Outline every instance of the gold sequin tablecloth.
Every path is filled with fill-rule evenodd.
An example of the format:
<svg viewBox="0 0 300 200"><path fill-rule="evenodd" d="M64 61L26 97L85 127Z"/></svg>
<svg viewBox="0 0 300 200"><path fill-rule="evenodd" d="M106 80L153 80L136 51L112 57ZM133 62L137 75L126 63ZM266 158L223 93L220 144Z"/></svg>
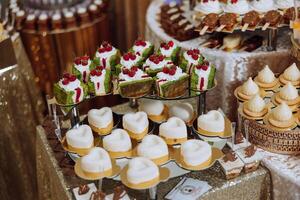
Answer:
<svg viewBox="0 0 300 200"><path fill-rule="evenodd" d="M38 90L35 84L34 77L30 64L26 55L21 41L18 35L14 35L11 43L10 39L0 42L0 124L1 128L0 141L0 199L4 200L9 199L16 199L28 200L37 199L37 192L35 158L35 143L36 135L35 126L41 123L42 118L43 102Z"/></svg>
<svg viewBox="0 0 300 200"><path fill-rule="evenodd" d="M73 167L74 163L70 158L66 156L51 127L49 122L37 127L37 172L39 193L40 199L46 200L67 199L72 199L73 197L69 189L80 185L87 182L77 177L74 173ZM261 166L257 171L247 174L243 174L237 178L229 181L225 180L218 163L217 163L211 168L203 171L190 173L185 176L196 178L200 180L207 181L213 188L200 199L206 200L223 200L227 199L236 200L266 200L271 199L271 181L269 173L267 169ZM158 199L163 199L166 194L179 182L181 177L172 178L165 183L160 183L158 186ZM103 191L109 194L118 181L104 179L103 184ZM147 191L140 191L128 190L129 195L139 200L147 199ZM124 104L113 108L114 112L119 111L118 113L123 113L128 111L128 104Z"/></svg>

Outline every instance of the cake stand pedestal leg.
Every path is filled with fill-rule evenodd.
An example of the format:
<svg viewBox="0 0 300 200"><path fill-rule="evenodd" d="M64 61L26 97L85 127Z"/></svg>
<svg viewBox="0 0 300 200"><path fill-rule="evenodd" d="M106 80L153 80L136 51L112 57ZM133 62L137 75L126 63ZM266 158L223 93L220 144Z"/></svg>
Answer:
<svg viewBox="0 0 300 200"><path fill-rule="evenodd" d="M71 127L78 127L80 122L79 111L77 106L74 106L71 110L71 114L70 119L71 123Z"/></svg>
<svg viewBox="0 0 300 200"><path fill-rule="evenodd" d="M269 51L274 51L276 50L277 42L277 31L278 33L277 29L269 29L268 34L267 49Z"/></svg>
<svg viewBox="0 0 300 200"><path fill-rule="evenodd" d="M98 180L98 190L101 191L102 191L102 185L103 179L102 178Z"/></svg>
<svg viewBox="0 0 300 200"><path fill-rule="evenodd" d="M189 9L192 10L194 9L196 2L196 0L189 0Z"/></svg>
<svg viewBox="0 0 300 200"><path fill-rule="evenodd" d="M201 93L198 98L198 115L201 115L205 113L206 111L206 92L202 93Z"/></svg>
<svg viewBox="0 0 300 200"><path fill-rule="evenodd" d="M157 186L153 186L155 187L149 188L149 192L150 200L156 200L157 198Z"/></svg>
<svg viewBox="0 0 300 200"><path fill-rule="evenodd" d="M134 109L138 107L138 99L136 98L130 98L129 101L129 106Z"/></svg>

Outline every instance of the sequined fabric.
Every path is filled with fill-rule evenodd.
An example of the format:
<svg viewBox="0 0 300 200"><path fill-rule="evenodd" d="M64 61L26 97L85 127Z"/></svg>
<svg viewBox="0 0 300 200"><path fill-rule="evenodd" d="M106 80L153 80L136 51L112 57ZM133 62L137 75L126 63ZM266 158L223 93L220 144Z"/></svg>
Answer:
<svg viewBox="0 0 300 200"><path fill-rule="evenodd" d="M0 124L1 128L0 143L0 193L1 199L19 199L28 200L37 198L36 170L35 163L35 141L36 137L35 132L35 126L41 122L43 109L44 109L42 100L38 90L35 84L34 77L31 67L24 50L23 46L19 37L16 34L13 38L13 46L11 46L14 50L17 61L17 64L13 66L0 69L2 73L0 73ZM15 56L11 54L8 54L9 50L7 48L3 49L0 49L0 54L7 56Z"/></svg>

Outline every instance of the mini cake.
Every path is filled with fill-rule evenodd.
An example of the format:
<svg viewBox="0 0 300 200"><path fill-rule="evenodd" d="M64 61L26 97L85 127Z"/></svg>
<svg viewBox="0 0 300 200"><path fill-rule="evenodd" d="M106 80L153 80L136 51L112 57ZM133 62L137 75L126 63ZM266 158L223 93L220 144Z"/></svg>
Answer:
<svg viewBox="0 0 300 200"><path fill-rule="evenodd" d="M154 49L154 45L152 44L148 41L140 40L136 40L133 46L129 51L136 53L140 55L145 59L147 59L152 53L153 55Z"/></svg>
<svg viewBox="0 0 300 200"><path fill-rule="evenodd" d="M256 11L260 13L264 13L269 11L273 9L274 9L274 1L272 0L254 0L256 1L251 1L251 7Z"/></svg>
<svg viewBox="0 0 300 200"><path fill-rule="evenodd" d="M112 170L112 165L111 160L107 151L106 152L103 148L97 147L92 148L89 153L81 158L80 161L81 168L84 172L85 174L93 176L96 176L100 174L104 174L108 173L109 174Z"/></svg>
<svg viewBox="0 0 300 200"><path fill-rule="evenodd" d="M299 96L298 91L291 83L292 82L288 82L285 86L280 89L279 93L275 96L275 100L279 103L283 102L284 101L287 105L292 106L293 106L299 103L300 101L300 100Z"/></svg>
<svg viewBox="0 0 300 200"><path fill-rule="evenodd" d="M81 125L77 128L72 129L66 132L66 141L69 149L73 151L87 150L88 149L92 148L94 145L94 139L93 134L91 128L87 125Z"/></svg>
<svg viewBox="0 0 300 200"><path fill-rule="evenodd" d="M80 80L85 83L87 83L91 69L93 68L92 62L89 57L90 56L81 56L83 57L79 57L75 58L75 60L72 69L72 73Z"/></svg>
<svg viewBox="0 0 300 200"><path fill-rule="evenodd" d="M103 42L99 48L98 49L95 55L95 62L106 69L110 70L114 70L115 66L120 62L120 58L121 56L120 51L107 42Z"/></svg>
<svg viewBox="0 0 300 200"><path fill-rule="evenodd" d="M116 73L118 74L120 73L122 69L126 68L127 69L131 69L131 67L136 66L141 67L143 63L143 57L137 53L131 52L127 52L129 53L126 53L121 57L120 64L119 63L116 67Z"/></svg>
<svg viewBox="0 0 300 200"><path fill-rule="evenodd" d="M250 7L247 0L229 0L224 6L223 8L225 12L230 13L234 13L242 15L246 13L250 10Z"/></svg>
<svg viewBox="0 0 300 200"><path fill-rule="evenodd" d="M229 152L225 154L225 156L221 159L219 159L219 163L221 164L223 171L226 177L227 180L232 179L238 177L241 172L244 166L244 164L241 159L237 156L236 156L235 152L229 151Z"/></svg>
<svg viewBox="0 0 300 200"><path fill-rule="evenodd" d="M219 14L223 11L220 4L219 0L201 0L200 3L199 3L195 6L194 10L201 13L202 14L206 15L212 13Z"/></svg>
<svg viewBox="0 0 300 200"><path fill-rule="evenodd" d="M219 111L215 110L211 110L206 114L200 115L198 118L197 123L198 127L198 131L201 132L205 131L211 133L223 133L225 129L225 121L224 117Z"/></svg>
<svg viewBox="0 0 300 200"><path fill-rule="evenodd" d="M97 66L95 69L91 70L90 75L88 81L88 85L89 93L94 95L97 96L105 95L111 92L112 88L111 77L111 70L107 69L103 69L105 68L101 66Z"/></svg>
<svg viewBox="0 0 300 200"><path fill-rule="evenodd" d="M106 134L110 133L113 127L113 116L111 108L107 107L104 107L100 109L91 109L88 113L88 120L89 124L94 131L102 135L106 135Z"/></svg>
<svg viewBox="0 0 300 200"><path fill-rule="evenodd" d="M143 138L142 142L138 145L137 150L137 155L143 157L147 158L153 161L154 163L159 164L163 164L167 161L169 160L169 156L168 147L164 140L160 137L155 135L147 135L147 136Z"/></svg>
<svg viewBox="0 0 300 200"><path fill-rule="evenodd" d="M268 110L264 101L259 95L260 94L257 94L253 96L248 102L244 102L243 105L243 111L246 115L251 117L258 118L262 117L267 114Z"/></svg>
<svg viewBox="0 0 300 200"><path fill-rule="evenodd" d="M263 89L267 90L274 87L278 82L274 74L270 69L268 65L266 65L258 74L256 78L255 77L255 81L259 87L263 88Z"/></svg>
<svg viewBox="0 0 300 200"><path fill-rule="evenodd" d="M189 75L185 73L182 72L182 69L174 65L170 67L164 67L162 72L159 72L156 76L155 81L156 85L156 89L158 96L165 98L171 98L178 97L184 95L188 87Z"/></svg>
<svg viewBox="0 0 300 200"><path fill-rule="evenodd" d="M245 82L244 82L242 86L240 87L238 93L237 91L237 95L241 98L245 100L248 100L255 95L259 93L259 88L255 82L253 81L251 77Z"/></svg>
<svg viewBox="0 0 300 200"><path fill-rule="evenodd" d="M207 143L203 141L194 139L190 139L182 144L181 143L180 154L185 165L190 166L198 166L203 164L207 165L210 163L212 156L212 151L211 146Z"/></svg>
<svg viewBox="0 0 300 200"><path fill-rule="evenodd" d="M155 122L162 122L168 119L167 107L161 102L163 101L156 100L152 100L144 99L141 103L140 101L139 110L139 111L143 111L146 113L147 113L149 119Z"/></svg>
<svg viewBox="0 0 300 200"><path fill-rule="evenodd" d="M179 65L185 72L190 73L191 69L193 69L193 66L200 64L202 64L204 60L204 57L200 54L200 50L198 49L192 49L183 53L180 58L180 63Z"/></svg>
<svg viewBox="0 0 300 200"><path fill-rule="evenodd" d="M123 116L123 128L129 133L130 137L134 139L141 140L148 132L149 122L147 116L148 115L144 112L137 112L135 113L128 113Z"/></svg>
<svg viewBox="0 0 300 200"><path fill-rule="evenodd" d="M216 71L216 70L215 66L211 64L207 61L206 61L202 63L204 64L199 64L194 66L191 73L190 84L191 93L192 95L199 94L203 91L207 90L213 87L214 85L214 79Z"/></svg>
<svg viewBox="0 0 300 200"><path fill-rule="evenodd" d="M293 7L294 7L294 0L275 0L275 4L277 8L282 9L287 9Z"/></svg>
<svg viewBox="0 0 300 200"><path fill-rule="evenodd" d="M244 163L245 167L244 168L246 173L250 172L255 171L258 167L262 158L262 155L258 152L256 147L253 144L243 149L238 150L237 153L237 154Z"/></svg>
<svg viewBox="0 0 300 200"><path fill-rule="evenodd" d="M143 184L149 184L153 183L154 184L159 181L159 170L155 163L150 160L150 159L142 157L138 157L131 159L128 164L127 177L128 182L134 185Z"/></svg>
<svg viewBox="0 0 300 200"><path fill-rule="evenodd" d="M111 156L114 157L118 157L124 155L126 155L131 151L132 147L131 141L129 136L127 132L125 130L121 129L114 129L111 134L104 137L103 140L103 148L108 151Z"/></svg>
<svg viewBox="0 0 300 200"><path fill-rule="evenodd" d="M87 87L78 79L77 79L75 75L71 75L66 73L67 74L64 74L62 79L57 83L54 84L54 95L58 103L66 105L69 104L75 104L81 102L85 97L87 93Z"/></svg>
<svg viewBox="0 0 300 200"><path fill-rule="evenodd" d="M149 94L152 88L154 80L147 74L137 67L135 66L134 66L130 69L123 69L122 71L119 75L118 83L119 91L120 95L124 97L140 97Z"/></svg>
<svg viewBox="0 0 300 200"><path fill-rule="evenodd" d="M191 123L193 120L195 115L194 110L192 105L188 103L178 103L176 104L171 106L169 110L169 116L172 117L177 117L181 119L185 122L187 123Z"/></svg>
<svg viewBox="0 0 300 200"><path fill-rule="evenodd" d="M281 83L285 84L290 81L295 87L299 87L300 85L300 72L296 64L294 63L286 69L280 77L279 79Z"/></svg>
<svg viewBox="0 0 300 200"><path fill-rule="evenodd" d="M181 49L178 45L174 44L176 43L172 41L170 41L166 43L164 42L160 44L160 49L159 47L158 53L166 57L167 58L169 58L173 61L171 62L177 63L178 60L177 59Z"/></svg>
<svg viewBox="0 0 300 200"><path fill-rule="evenodd" d="M285 102L282 102L280 105L273 109L268 119L270 124L273 126L280 128L290 128L295 122L294 118L293 117L292 112L288 106Z"/></svg>
<svg viewBox="0 0 300 200"><path fill-rule="evenodd" d="M151 76L155 76L157 73L162 71L163 67L170 65L172 65L172 61L170 59L166 59L163 55L154 54L150 56L143 65L143 70L145 70L145 72Z"/></svg>
<svg viewBox="0 0 300 200"><path fill-rule="evenodd" d="M177 117L170 117L167 122L162 123L159 127L159 136L160 136L165 139L165 140L168 145L179 144L185 142L187 139L187 128L184 121Z"/></svg>

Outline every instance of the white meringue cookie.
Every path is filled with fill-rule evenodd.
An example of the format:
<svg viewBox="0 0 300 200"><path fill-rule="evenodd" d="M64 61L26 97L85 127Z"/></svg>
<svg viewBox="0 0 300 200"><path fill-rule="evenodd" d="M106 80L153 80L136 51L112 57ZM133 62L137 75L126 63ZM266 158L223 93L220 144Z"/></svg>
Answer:
<svg viewBox="0 0 300 200"><path fill-rule="evenodd" d="M292 82L288 82L283 88L282 87L279 93L280 97L284 100L287 100L288 101L296 99L299 95L298 94L298 90L290 83Z"/></svg>
<svg viewBox="0 0 300 200"><path fill-rule="evenodd" d="M257 77L259 82L266 83L270 83L274 82L275 78L275 75L274 74L270 69L268 65L267 65L259 72Z"/></svg>
<svg viewBox="0 0 300 200"><path fill-rule="evenodd" d="M248 103L248 109L253 112L258 113L262 111L264 110L262 109L264 109L266 105L263 99L257 94L251 98Z"/></svg>

